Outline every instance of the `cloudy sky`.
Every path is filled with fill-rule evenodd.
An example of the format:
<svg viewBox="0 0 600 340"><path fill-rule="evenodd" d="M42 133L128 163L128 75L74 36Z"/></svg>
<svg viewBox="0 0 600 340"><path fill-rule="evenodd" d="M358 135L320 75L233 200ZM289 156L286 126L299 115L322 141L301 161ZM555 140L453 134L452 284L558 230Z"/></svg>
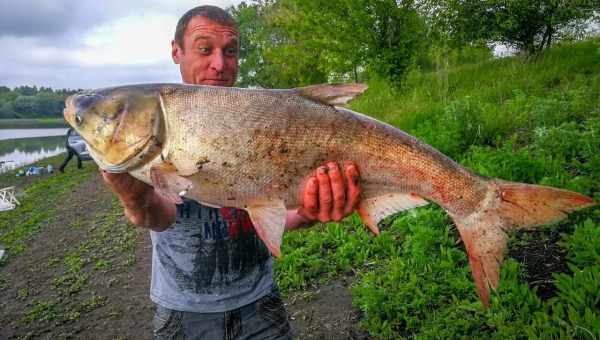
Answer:
<svg viewBox="0 0 600 340"><path fill-rule="evenodd" d="M192 7L203 4L209 4L225 7L238 4L240 0L208 0L202 1L180 0L105 0L101 1L83 0L26 0L6 1L2 0L0 6L0 85L12 87L22 85L50 86L54 88L93 88L124 84L155 82L180 82L177 65L170 60L170 44L178 18Z"/></svg>

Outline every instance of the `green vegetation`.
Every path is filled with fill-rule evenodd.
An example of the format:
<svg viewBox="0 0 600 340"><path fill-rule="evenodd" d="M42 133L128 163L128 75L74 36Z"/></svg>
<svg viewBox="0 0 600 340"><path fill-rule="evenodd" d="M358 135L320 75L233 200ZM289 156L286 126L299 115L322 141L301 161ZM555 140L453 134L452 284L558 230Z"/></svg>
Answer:
<svg viewBox="0 0 600 340"><path fill-rule="evenodd" d="M287 291L303 288L343 273L356 275L352 293L354 303L363 313L362 326L375 337L385 339L410 337L431 338L575 338L597 339L600 335L600 207L574 214L558 225L539 228L535 231L511 234L509 245L511 254L524 253L524 263L509 257L503 264L499 289L492 296L490 310L484 310L477 296L462 243L453 223L439 207L428 206L390 218L383 223L381 236L373 237L355 216L337 224L286 234L282 252L284 257L276 263L276 276L282 290ZM558 46L550 49L533 61L520 57L459 64L452 68L435 72L412 70L401 90L393 89L387 81L374 79L365 95L353 104L352 108L389 122L429 143L469 168L483 175L516 181L549 185L577 191L600 200L600 80L598 39ZM543 258L540 269L525 266L528 257L535 256L533 245L536 240L548 246L557 246L567 257ZM533 269L551 286L550 294L540 294L537 281L527 282ZM543 272L554 260L566 268L558 272ZM557 232L561 232L556 245L550 236Z"/></svg>
<svg viewBox="0 0 600 340"><path fill-rule="evenodd" d="M367 73L380 75L398 83L412 63L415 53L423 48L426 31L423 19L412 2L357 0L348 1L306 0L280 0L276 1L254 1L250 4L242 3L231 10L240 26L242 41L240 77L240 85L259 85L265 87L289 87L333 81L354 80L363 79Z"/></svg>
<svg viewBox="0 0 600 340"><path fill-rule="evenodd" d="M0 120L6 119L23 118L42 118L46 119L51 118L55 119L61 117L64 106L64 101L67 96L77 91L70 90L54 90L50 88L31 86L21 86L11 89L5 86L0 86ZM0 124L0 128L5 127Z"/></svg>
<svg viewBox="0 0 600 340"><path fill-rule="evenodd" d="M415 65L426 71L446 69L457 60L478 60L477 55L491 55L489 45L501 43L529 56L537 54L557 42L579 39L587 34L586 30L591 22L600 22L600 2L596 0L573 0L569 1L547 0L427 0L415 1L377 0L249 0L229 9L239 25L241 41L239 82L240 86L260 86L270 88L285 88L327 82L370 81L380 77L393 86L403 85L407 74Z"/></svg>
<svg viewBox="0 0 600 340"><path fill-rule="evenodd" d="M515 0L431 0L423 2L427 8L434 24L448 39L456 44L484 41L488 43L503 42L521 51L531 54L537 53L548 47L556 40L572 39L583 32L588 21L599 14L595 12L599 5L598 0L573 0L567 1L545 0L531 0L527 1Z"/></svg>
<svg viewBox="0 0 600 340"><path fill-rule="evenodd" d="M0 221L0 242L6 250L8 255L1 260L4 262L9 258L23 252L26 248L26 240L43 229L56 223L57 216L51 213L55 210L59 198L66 199L73 188L86 180L93 171L93 167L88 165L84 169L84 171L76 176L50 176L47 180L34 182L24 190L23 195L27 199L23 199L19 208L2 213L2 218ZM15 185L19 179L15 177L16 170L14 170L2 175L2 186ZM65 156L60 155L49 162L57 166L60 159Z"/></svg>

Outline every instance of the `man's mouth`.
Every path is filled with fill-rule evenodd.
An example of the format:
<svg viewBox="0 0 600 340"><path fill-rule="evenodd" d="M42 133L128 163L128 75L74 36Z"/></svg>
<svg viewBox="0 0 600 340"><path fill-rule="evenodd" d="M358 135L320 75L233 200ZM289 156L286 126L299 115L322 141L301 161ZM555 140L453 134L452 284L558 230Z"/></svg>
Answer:
<svg viewBox="0 0 600 340"><path fill-rule="evenodd" d="M227 85L228 83L228 81L224 79L206 79L202 81L202 84L206 85L223 86Z"/></svg>

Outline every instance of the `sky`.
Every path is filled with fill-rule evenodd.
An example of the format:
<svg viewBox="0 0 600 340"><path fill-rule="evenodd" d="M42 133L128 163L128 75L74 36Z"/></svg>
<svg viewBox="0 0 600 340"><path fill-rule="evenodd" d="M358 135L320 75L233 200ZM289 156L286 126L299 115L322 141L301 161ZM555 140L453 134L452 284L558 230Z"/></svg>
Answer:
<svg viewBox="0 0 600 340"><path fill-rule="evenodd" d="M203 1L181 0L105 0L101 1L83 0L0 0L0 85L12 87L23 85L49 86L53 88L86 89L137 83L166 82L180 82L178 67L171 61L171 43L178 18L189 9L199 5L210 4L224 8L239 4L241 0L207 0Z"/></svg>

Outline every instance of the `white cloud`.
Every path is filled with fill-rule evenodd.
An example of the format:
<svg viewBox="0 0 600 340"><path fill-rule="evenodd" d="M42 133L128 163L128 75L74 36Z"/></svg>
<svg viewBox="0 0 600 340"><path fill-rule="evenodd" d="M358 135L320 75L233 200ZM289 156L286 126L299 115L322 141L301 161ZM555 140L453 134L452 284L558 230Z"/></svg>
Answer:
<svg viewBox="0 0 600 340"><path fill-rule="evenodd" d="M170 43L178 18L172 15L167 15L156 13L145 13L140 15L125 17L113 22L107 23L92 30L83 38L84 47L75 51L73 55L75 60L82 65L132 65L149 64L170 61Z"/></svg>
<svg viewBox="0 0 600 340"><path fill-rule="evenodd" d="M188 0L181 1L157 0L136 1L108 0L101 2L86 0L78 1L56 0L21 0L17 2L3 2L0 6L0 18L12 18L0 25L0 85L13 86L25 85L50 86L56 88L90 88L146 82L180 82L177 66L170 59L170 45L178 18L192 7L200 5L198 1ZM202 2L224 8L239 3L240 0L218 0Z"/></svg>

